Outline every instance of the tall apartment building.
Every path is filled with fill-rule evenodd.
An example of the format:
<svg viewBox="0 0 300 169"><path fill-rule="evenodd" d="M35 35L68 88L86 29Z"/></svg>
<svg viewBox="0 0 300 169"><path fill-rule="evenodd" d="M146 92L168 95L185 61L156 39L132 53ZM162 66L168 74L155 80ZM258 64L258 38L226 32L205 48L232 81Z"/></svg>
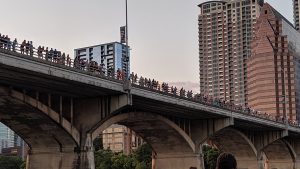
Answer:
<svg viewBox="0 0 300 169"><path fill-rule="evenodd" d="M23 141L22 140L17 134L5 125L2 123L0 123L0 154L2 151L3 150L1 149L14 147L21 146Z"/></svg>
<svg viewBox="0 0 300 169"><path fill-rule="evenodd" d="M263 0L222 0L218 1L208 1L199 5L200 9L200 14L198 18L199 24L199 54L200 76L200 92L210 96L232 101L237 104L244 105L246 104L246 89L247 75L246 62L250 54L250 46L253 30L253 26L260 14L260 9L263 4Z"/></svg>
<svg viewBox="0 0 300 169"><path fill-rule="evenodd" d="M115 124L104 130L102 134L103 144L103 148L112 150L114 152L123 152L126 154L130 154L131 151L135 149L139 146L143 144L143 140L139 137L131 130L124 126Z"/></svg>
<svg viewBox="0 0 300 169"><path fill-rule="evenodd" d="M300 21L299 9L300 11L299 6L300 0L293 0L294 14L294 19L296 31L297 29L299 32L300 28L300 24L299 19Z"/></svg>
<svg viewBox="0 0 300 169"><path fill-rule="evenodd" d="M104 70L108 70L112 69L116 72L118 69L123 70L125 74L129 75L130 73L130 57L129 48L125 45L121 43L117 42L113 42L113 43L100 44L100 45L93 46L75 49L75 58L79 60L87 61L89 62L94 61L96 62L104 68Z"/></svg>
<svg viewBox="0 0 300 169"><path fill-rule="evenodd" d="M267 112L278 117L285 117L294 120L299 118L300 98L300 34L289 21L273 8L269 4L265 3L262 9L262 12L255 26L255 32L252 43L252 55L248 61L248 104L250 107L263 112Z"/></svg>

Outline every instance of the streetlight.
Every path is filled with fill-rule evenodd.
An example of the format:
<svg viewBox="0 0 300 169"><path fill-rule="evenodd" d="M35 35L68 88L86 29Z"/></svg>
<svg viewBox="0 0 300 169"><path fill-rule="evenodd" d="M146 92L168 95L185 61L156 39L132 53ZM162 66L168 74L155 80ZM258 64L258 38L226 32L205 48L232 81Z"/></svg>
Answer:
<svg viewBox="0 0 300 169"><path fill-rule="evenodd" d="M126 66L126 78L128 78L129 72L128 73L129 69L129 50L128 35L128 9L127 0L125 0L126 6L126 27L125 25L126 29L126 63L127 61Z"/></svg>

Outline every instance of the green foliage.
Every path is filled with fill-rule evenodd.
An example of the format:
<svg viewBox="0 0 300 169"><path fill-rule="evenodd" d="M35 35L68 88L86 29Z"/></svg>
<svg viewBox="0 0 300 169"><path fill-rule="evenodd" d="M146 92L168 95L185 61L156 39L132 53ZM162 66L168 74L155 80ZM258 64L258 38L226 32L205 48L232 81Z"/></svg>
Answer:
<svg viewBox="0 0 300 169"><path fill-rule="evenodd" d="M120 153L112 157L111 162L112 160L112 164L111 169L133 169L134 167L134 158L133 160L132 156L127 156L122 153Z"/></svg>
<svg viewBox="0 0 300 169"><path fill-rule="evenodd" d="M112 163L112 161L111 160L114 155L112 151L108 150L100 150L95 152L95 163L96 169L111 169Z"/></svg>
<svg viewBox="0 0 300 169"><path fill-rule="evenodd" d="M103 142L102 138L98 137L93 141L93 144L95 151L100 151L98 150L103 149Z"/></svg>
<svg viewBox="0 0 300 169"><path fill-rule="evenodd" d="M118 153L114 154L111 150L103 150L95 151L95 163L96 169L151 169L152 161L152 157L151 159L152 153L151 145L145 144L141 146L135 151L130 155L126 155L122 153Z"/></svg>
<svg viewBox="0 0 300 169"><path fill-rule="evenodd" d="M17 157L1 156L0 157L0 169L23 169L22 166L23 162L21 158Z"/></svg>
<svg viewBox="0 0 300 169"><path fill-rule="evenodd" d="M152 167L152 147L148 144L144 144L139 147L138 148L134 153L133 155L134 155L136 162L136 169L151 169Z"/></svg>
<svg viewBox="0 0 300 169"><path fill-rule="evenodd" d="M217 149L211 146L205 145L201 148L203 148L204 160L205 169L215 169L216 167L216 163L217 159L221 152Z"/></svg>
<svg viewBox="0 0 300 169"><path fill-rule="evenodd" d="M149 166L150 165L145 162L139 162L141 163L137 163L135 169L147 169L151 168L151 165Z"/></svg>

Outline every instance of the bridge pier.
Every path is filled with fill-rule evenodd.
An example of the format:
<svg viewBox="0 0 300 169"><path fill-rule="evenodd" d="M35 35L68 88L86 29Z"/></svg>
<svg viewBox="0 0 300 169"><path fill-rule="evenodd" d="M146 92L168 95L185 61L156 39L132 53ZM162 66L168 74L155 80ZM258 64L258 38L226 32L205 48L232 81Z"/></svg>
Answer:
<svg viewBox="0 0 300 169"><path fill-rule="evenodd" d="M202 166L203 157L198 154L187 154L181 153L183 154L158 154L155 159L155 168L153 169L191 169L189 168L198 169L204 169Z"/></svg>
<svg viewBox="0 0 300 169"><path fill-rule="evenodd" d="M294 163L294 168L292 169L300 169L300 160L296 160Z"/></svg>
<svg viewBox="0 0 300 169"><path fill-rule="evenodd" d="M86 137L83 138L85 138L84 146L81 146L80 155L80 160L79 158L80 164L80 169L95 169L94 154L93 142L92 141L91 136L90 134L86 134Z"/></svg>
<svg viewBox="0 0 300 169"><path fill-rule="evenodd" d="M263 162L258 161L255 159L248 158L242 157L244 158L239 158L237 157L236 159L238 164L238 168L245 169L265 169L263 163ZM264 168L261 168L262 167Z"/></svg>
<svg viewBox="0 0 300 169"><path fill-rule="evenodd" d="M269 167L266 169L271 169L275 168L280 169L299 169L294 167L295 165L293 161L282 159L284 160L277 159L279 160L274 160L268 161L267 166Z"/></svg>
<svg viewBox="0 0 300 169"><path fill-rule="evenodd" d="M73 149L70 149L66 150L62 151L64 152L50 151L44 151L46 150L41 151L37 151L31 150L28 155L27 160L26 169L42 169L40 168L49 169L72 169L77 168L78 164L78 157L77 153L75 153Z"/></svg>

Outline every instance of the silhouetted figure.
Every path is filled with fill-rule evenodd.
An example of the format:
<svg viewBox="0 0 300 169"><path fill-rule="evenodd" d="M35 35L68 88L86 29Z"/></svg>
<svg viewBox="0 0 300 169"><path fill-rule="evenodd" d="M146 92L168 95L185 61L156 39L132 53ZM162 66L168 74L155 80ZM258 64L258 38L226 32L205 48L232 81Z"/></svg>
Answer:
<svg viewBox="0 0 300 169"><path fill-rule="evenodd" d="M222 155L221 153L217 159L217 162L216 169L237 169L237 162L235 158L232 154L228 153L222 153Z"/></svg>

